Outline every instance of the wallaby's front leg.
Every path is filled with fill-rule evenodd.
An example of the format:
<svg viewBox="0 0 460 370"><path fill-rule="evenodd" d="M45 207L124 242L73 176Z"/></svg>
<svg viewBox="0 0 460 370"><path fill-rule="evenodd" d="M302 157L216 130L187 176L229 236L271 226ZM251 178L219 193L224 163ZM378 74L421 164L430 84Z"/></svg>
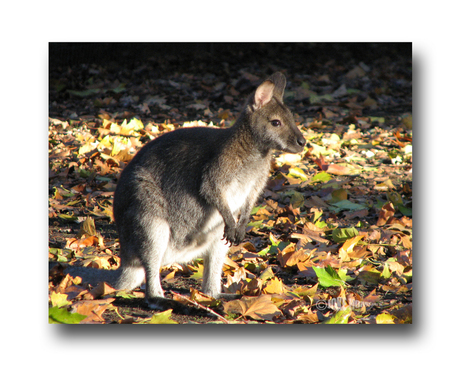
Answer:
<svg viewBox="0 0 460 370"><path fill-rule="evenodd" d="M224 232L222 240L226 239L228 244L238 244L241 240L240 235L237 231L237 224L230 208L222 193L222 192L217 189L222 189L222 185L215 183L215 179L208 173L205 174L203 183L200 192L209 204L215 207L221 215L223 219L225 227L224 228Z"/></svg>
<svg viewBox="0 0 460 370"><path fill-rule="evenodd" d="M221 209L218 209L222 216L224 220L225 227L224 228L224 234L222 239L227 241L227 243L234 244L239 244L242 239L241 234L238 229L233 215L228 207L222 206ZM244 238L244 233L243 236Z"/></svg>

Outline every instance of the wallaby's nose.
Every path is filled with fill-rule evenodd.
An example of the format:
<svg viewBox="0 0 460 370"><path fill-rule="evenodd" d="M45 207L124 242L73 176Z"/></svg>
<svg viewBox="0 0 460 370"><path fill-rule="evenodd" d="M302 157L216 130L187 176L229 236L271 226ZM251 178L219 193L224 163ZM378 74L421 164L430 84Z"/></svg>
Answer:
<svg viewBox="0 0 460 370"><path fill-rule="evenodd" d="M297 141L298 145L302 147L305 146L306 142L306 140L303 136L299 136L297 139Z"/></svg>

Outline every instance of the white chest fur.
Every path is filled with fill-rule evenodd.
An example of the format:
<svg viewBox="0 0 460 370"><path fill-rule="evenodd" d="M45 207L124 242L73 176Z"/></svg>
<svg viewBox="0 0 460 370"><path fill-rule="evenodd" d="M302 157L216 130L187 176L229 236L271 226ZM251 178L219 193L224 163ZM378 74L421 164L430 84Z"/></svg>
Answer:
<svg viewBox="0 0 460 370"><path fill-rule="evenodd" d="M225 198L230 209L233 213L238 212L241 208L246 202L251 193L255 191L254 187L255 183L255 180L245 181L247 182L243 183L238 179L234 179L230 184L225 191Z"/></svg>

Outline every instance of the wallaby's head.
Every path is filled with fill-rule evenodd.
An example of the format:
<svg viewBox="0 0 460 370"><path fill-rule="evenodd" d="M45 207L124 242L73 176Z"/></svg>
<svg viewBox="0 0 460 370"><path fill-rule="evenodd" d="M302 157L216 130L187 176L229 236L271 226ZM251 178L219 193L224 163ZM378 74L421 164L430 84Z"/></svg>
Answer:
<svg viewBox="0 0 460 370"><path fill-rule="evenodd" d="M293 153L297 153L302 151L306 141L302 134L295 124L293 116L291 112L283 103L283 96L286 83L286 78L282 73L278 72L271 76L260 85L255 92L249 99L247 108L248 118L252 132L256 139L257 144L264 150L275 149Z"/></svg>

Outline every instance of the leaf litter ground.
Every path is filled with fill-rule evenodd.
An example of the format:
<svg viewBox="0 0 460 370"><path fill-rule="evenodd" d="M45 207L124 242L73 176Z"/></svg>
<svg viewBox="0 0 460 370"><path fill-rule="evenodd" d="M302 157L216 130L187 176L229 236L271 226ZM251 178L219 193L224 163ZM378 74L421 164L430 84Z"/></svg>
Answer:
<svg viewBox="0 0 460 370"><path fill-rule="evenodd" d="M198 62L185 72L168 69L160 57L161 73L156 73L153 62L140 62L134 67L87 64L50 70L49 169L49 198L50 322L119 323L410 323L412 319L412 155L411 60L403 57L392 59L384 56L372 61L351 60L342 63L330 58L325 64L312 63L310 75L297 65L270 65L260 70L260 64L250 62L233 65L222 62L223 69L207 70ZM202 270L202 260L185 265L173 264L162 269L163 285L172 304L163 310L151 311L144 305L142 288L131 292L117 292L104 282L93 286L63 272L62 267L71 265L113 270L119 267L118 242L111 207L118 176L137 150L149 140L179 127L208 126L227 127L233 123L243 100L262 78L279 69L284 70L288 78L285 101L295 114L296 121L309 144L301 155L276 153L267 187L252 215L244 242L230 248L223 272L224 293L239 295L217 301L199 293Z"/></svg>

